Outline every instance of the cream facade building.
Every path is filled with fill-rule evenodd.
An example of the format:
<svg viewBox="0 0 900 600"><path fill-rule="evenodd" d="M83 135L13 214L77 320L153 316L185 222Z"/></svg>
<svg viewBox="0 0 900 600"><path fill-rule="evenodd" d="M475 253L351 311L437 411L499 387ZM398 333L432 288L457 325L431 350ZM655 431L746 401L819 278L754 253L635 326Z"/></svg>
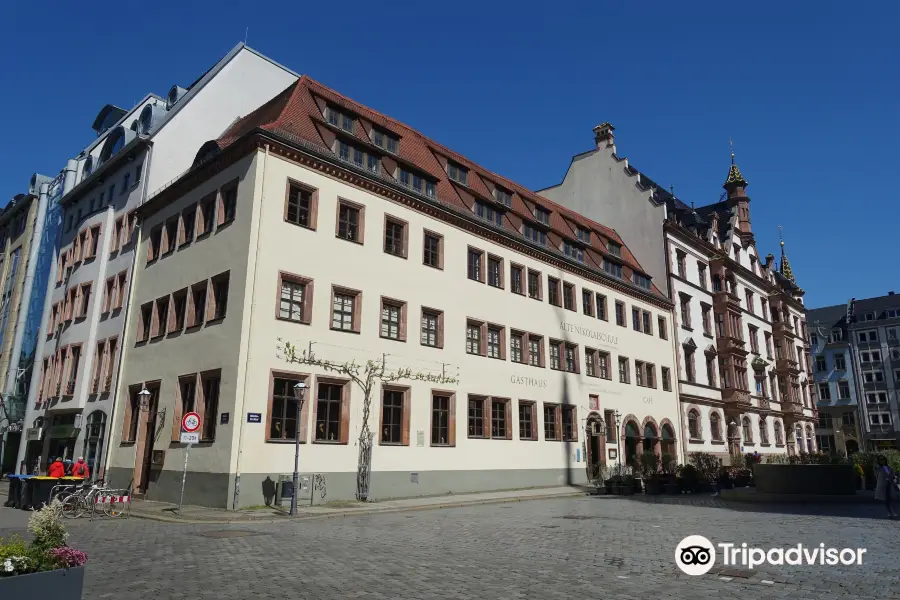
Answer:
<svg viewBox="0 0 900 600"><path fill-rule="evenodd" d="M186 447L179 442L182 414L192 409L202 416L200 442L190 451L185 502L225 507L259 505L278 495L278 483L293 472L295 436L300 436L300 470L312 476L316 502L357 497L381 498L551 485L585 480L593 465L631 461L645 449L683 462L671 306L616 233L484 169L405 126L304 77L200 150L194 168L139 209L138 261L124 345L122 380L111 448L110 475L116 485L133 481L150 498L177 500ZM366 396L345 365L372 362L384 378L374 378L366 420ZM307 391L298 424L295 386L302 381ZM149 407L141 411L140 391L150 391ZM166 413L161 423L147 418Z"/></svg>

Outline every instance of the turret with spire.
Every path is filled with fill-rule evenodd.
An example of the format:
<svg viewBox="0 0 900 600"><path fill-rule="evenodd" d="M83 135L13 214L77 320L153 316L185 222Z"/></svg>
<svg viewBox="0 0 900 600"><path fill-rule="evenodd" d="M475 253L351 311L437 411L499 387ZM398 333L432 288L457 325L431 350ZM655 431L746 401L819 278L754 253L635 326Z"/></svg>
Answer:
<svg viewBox="0 0 900 600"><path fill-rule="evenodd" d="M746 242L753 242L753 237L749 213L749 197L745 194L748 183L743 177L735 161L733 143L729 140L731 147L731 164L726 181L723 186L727 193L727 200L728 204L736 214L737 218L736 224L741 237Z"/></svg>
<svg viewBox="0 0 900 600"><path fill-rule="evenodd" d="M799 294L803 294L804 291L798 286L788 259L785 252L785 245L783 237L782 227L779 225L779 232L781 252L781 259L779 267L779 273L791 283L796 289Z"/></svg>

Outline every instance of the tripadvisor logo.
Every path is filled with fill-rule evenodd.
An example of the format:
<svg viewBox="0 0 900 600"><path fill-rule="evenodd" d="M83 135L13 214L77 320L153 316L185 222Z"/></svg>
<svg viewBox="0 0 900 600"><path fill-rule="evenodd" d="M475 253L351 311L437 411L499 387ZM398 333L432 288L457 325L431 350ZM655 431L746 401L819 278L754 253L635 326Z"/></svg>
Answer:
<svg viewBox="0 0 900 600"><path fill-rule="evenodd" d="M675 549L675 563L683 573L694 576L706 574L714 565L718 556L724 566L741 566L752 570L761 565L781 566L786 565L821 565L825 566L846 565L863 565L863 556L868 550L861 548L840 548L826 547L823 542L816 546L805 546L801 544L786 548L773 548L767 549L751 547L746 543L720 543L715 545L704 536L692 535L683 539Z"/></svg>

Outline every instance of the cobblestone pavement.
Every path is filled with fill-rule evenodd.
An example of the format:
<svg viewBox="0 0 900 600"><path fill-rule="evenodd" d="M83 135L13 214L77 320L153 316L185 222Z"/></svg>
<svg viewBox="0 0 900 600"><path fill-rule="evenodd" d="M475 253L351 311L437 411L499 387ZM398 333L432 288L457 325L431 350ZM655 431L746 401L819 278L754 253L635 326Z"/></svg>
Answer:
<svg viewBox="0 0 900 600"><path fill-rule="evenodd" d="M629 499L580 497L570 498L272 524L213 525L170 524L132 519L71 522L71 545L86 550L91 555L83 600L179 599L218 600L269 597L316 599L368 598L390 600L400 599L637 598L671 597L681 599L833 599L900 598L900 567L896 561L900 523L885 520L880 506L799 507L792 512L765 512L756 505L735 510L710 497ZM674 567L674 547L689 534L701 534L715 542L744 542L757 547L786 547L797 544L868 548L864 566L786 566L688 577ZM28 513L0 507L0 537L25 527Z"/></svg>

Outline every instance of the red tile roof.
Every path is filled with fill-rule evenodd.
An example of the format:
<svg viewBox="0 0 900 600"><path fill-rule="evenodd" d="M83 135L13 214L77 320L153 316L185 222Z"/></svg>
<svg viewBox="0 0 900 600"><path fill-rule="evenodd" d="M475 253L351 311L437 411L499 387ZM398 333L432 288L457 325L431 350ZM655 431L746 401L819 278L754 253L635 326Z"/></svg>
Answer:
<svg viewBox="0 0 900 600"><path fill-rule="evenodd" d="M562 249L563 239L585 246L577 241L576 226L591 231L591 244L585 247L585 264L600 269L606 255L627 268L622 280L630 284L630 271L646 273L615 231L580 214L565 208L500 175L493 173L398 121L353 101L305 75L296 82L252 113L236 121L217 141L222 149L257 128L311 144L328 152L333 150L328 140L337 137L365 149L377 149L378 154L435 179L437 197L441 203L473 212L475 200L483 200L504 212L503 230L521 235L521 227L524 221L548 232L548 248ZM372 125L399 138L398 154L394 154L377 148L369 136ZM327 104L356 118L352 133L329 124L323 116ZM445 166L447 159L469 170L467 186L449 180ZM504 188L512 194L512 208L496 204L492 192L494 185ZM550 228L543 227L534 219L534 208L537 204L550 212ZM613 257L606 249L606 240L622 245L621 257ZM381 169L387 176L393 177L393 170ZM665 296L654 286L653 292L661 297Z"/></svg>

